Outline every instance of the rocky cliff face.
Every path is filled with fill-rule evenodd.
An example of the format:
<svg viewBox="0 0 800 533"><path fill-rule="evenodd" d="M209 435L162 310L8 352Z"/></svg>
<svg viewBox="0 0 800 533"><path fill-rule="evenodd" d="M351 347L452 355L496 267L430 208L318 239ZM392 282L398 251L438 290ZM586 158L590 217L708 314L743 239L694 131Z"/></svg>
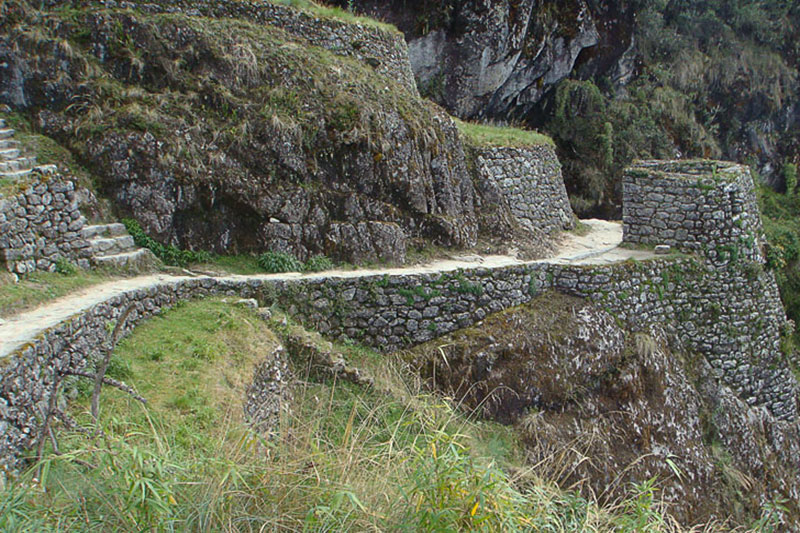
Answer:
<svg viewBox="0 0 800 533"><path fill-rule="evenodd" d="M417 240L445 246L470 246L476 241L475 195L456 126L437 106L421 100L401 69L393 77L386 71L393 61L370 60L372 52L397 49L398 36L379 29L332 22L313 24L313 17L283 8L295 21L282 29L272 7L249 6L252 12L239 15L240 4L218 2L210 19L195 10L149 5L143 10L91 9L23 14L20 23L4 25L0 38L0 58L8 75L0 78L0 100L32 118L42 131L70 148L99 178L101 191L113 200L121 214L137 217L147 232L164 242L228 253L277 249L290 251L303 258L320 252L341 260L404 260L406 245ZM333 52L313 46L312 42L334 43ZM348 50L371 50L355 58ZM337 37L333 42L314 31Z"/></svg>
<svg viewBox="0 0 800 533"><path fill-rule="evenodd" d="M729 519L736 524L751 524L766 511L784 507L788 527L795 527L800 486L797 467L799 423L778 421L762 408L751 408L715 378L714 371L702 357L693 357L677 345L671 345L660 326L634 331L621 326L614 316L584 300L548 293L525 305L490 316L476 327L458 331L417 348L411 359L436 388L487 417L515 426L530 452L528 461L566 485L611 502L637 484L652 480L674 516L686 525Z"/></svg>
<svg viewBox="0 0 800 533"><path fill-rule="evenodd" d="M363 0L356 3L361 10L393 22L406 34L411 62L421 91L461 118L485 117L505 119L524 116L558 83L579 68L588 74L607 71L632 43L633 10L624 1L609 4L572 0L565 2L496 0L429 2L425 0L394 2Z"/></svg>

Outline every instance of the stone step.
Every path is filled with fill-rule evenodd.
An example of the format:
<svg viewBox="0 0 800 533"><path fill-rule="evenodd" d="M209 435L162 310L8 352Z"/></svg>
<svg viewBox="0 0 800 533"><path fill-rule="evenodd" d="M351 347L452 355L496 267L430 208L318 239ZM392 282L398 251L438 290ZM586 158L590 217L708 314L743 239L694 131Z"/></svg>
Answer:
<svg viewBox="0 0 800 533"><path fill-rule="evenodd" d="M119 254L125 252L129 252L135 249L135 244L132 236L128 235L123 235L119 236L106 238L98 237L89 240L94 256L97 257Z"/></svg>
<svg viewBox="0 0 800 533"><path fill-rule="evenodd" d="M15 130L8 128L3 127L0 131L0 139L6 139L10 138L14 136Z"/></svg>
<svg viewBox="0 0 800 533"><path fill-rule="evenodd" d="M21 152L19 148L8 148L4 149L0 149L0 160L6 160L15 159L21 156Z"/></svg>
<svg viewBox="0 0 800 533"><path fill-rule="evenodd" d="M21 170L32 169L36 162L34 158L19 157L20 158L3 161L0 161L0 172L11 172Z"/></svg>
<svg viewBox="0 0 800 533"><path fill-rule="evenodd" d="M47 164L43 165L38 165L33 168L34 171L38 173L47 175L54 174L58 171L57 165L53 164ZM31 158L34 159L36 158Z"/></svg>
<svg viewBox="0 0 800 533"><path fill-rule="evenodd" d="M14 171L6 172L0 171L0 178L15 179L19 179L25 177L29 175L33 172L33 169L25 169L23 170Z"/></svg>
<svg viewBox="0 0 800 533"><path fill-rule="evenodd" d="M114 237L127 235L127 231L125 227L122 223L112 223L108 224L102 224L87 226L84 227L82 231L82 236L86 239L91 239L97 237Z"/></svg>
<svg viewBox="0 0 800 533"><path fill-rule="evenodd" d="M134 250L115 254L93 257L92 262L98 267L113 269L144 270L153 267L159 262L149 249L142 248L138 248Z"/></svg>
<svg viewBox="0 0 800 533"><path fill-rule="evenodd" d="M2 139L4 140L0 140L0 150L16 148L20 146L20 142L13 139Z"/></svg>

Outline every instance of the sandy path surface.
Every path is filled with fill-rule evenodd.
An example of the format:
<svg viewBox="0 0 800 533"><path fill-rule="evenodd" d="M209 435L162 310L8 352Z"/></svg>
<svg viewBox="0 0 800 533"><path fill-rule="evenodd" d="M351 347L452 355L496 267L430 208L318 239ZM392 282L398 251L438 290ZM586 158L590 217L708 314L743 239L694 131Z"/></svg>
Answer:
<svg viewBox="0 0 800 533"><path fill-rule="evenodd" d="M514 265L537 263L568 264L608 264L632 258L643 259L653 256L651 252L619 248L622 238L621 223L590 219L581 221L591 229L583 235L564 234L553 257L532 261L523 261L508 255L479 256L475 255L454 256L450 259L434 261L428 264L394 268L353 270L341 271L337 270L308 274L293 273L219 276L220 279L272 279L281 280L298 279L349 278L388 274L393 275L432 273L452 271L462 268L498 268ZM113 281L88 287L47 304L5 319L0 325L0 357L5 357L46 330L93 306L125 292L168 283L175 283L192 277L164 274L154 274Z"/></svg>

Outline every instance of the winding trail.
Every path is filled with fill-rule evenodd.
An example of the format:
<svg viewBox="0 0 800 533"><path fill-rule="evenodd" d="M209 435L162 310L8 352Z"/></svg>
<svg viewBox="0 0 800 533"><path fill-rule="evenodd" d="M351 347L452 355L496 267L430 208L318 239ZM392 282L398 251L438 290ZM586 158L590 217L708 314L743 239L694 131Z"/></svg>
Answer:
<svg viewBox="0 0 800 533"><path fill-rule="evenodd" d="M652 252L619 248L622 238L622 227L620 223L591 219L582 221L590 230L583 235L565 234L552 257L531 261L523 261L508 255L479 256L475 255L456 256L450 259L434 261L428 264L384 269L335 270L308 274L294 273L216 276L220 279L272 279L276 280L365 277L379 275L407 275L445 272L478 267L495 268L536 263L567 264L590 264L603 265L631 259L646 259L653 256ZM128 291L147 288L188 279L211 276L179 276L161 273L116 280L86 288L34 309L7 318L0 326L0 358L5 358L46 330L93 306Z"/></svg>

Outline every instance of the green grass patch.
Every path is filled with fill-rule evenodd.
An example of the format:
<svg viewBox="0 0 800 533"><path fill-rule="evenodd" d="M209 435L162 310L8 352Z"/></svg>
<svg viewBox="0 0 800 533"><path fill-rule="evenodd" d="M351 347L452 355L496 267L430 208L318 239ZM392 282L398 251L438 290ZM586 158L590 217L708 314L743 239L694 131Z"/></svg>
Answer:
<svg viewBox="0 0 800 533"><path fill-rule="evenodd" d="M478 147L513 147L522 148L541 145L555 146L554 141L546 135L537 132L514 127L504 127L485 124L480 124L462 121L454 118L458 126L460 132L468 143Z"/></svg>
<svg viewBox="0 0 800 533"><path fill-rule="evenodd" d="M208 262L195 263L191 265L194 269L220 271L233 274L246 275L263 273L263 269L258 264L258 256L243 254L241 255L212 255Z"/></svg>
<svg viewBox="0 0 800 533"><path fill-rule="evenodd" d="M309 0L270 0L272 4L285 5L308 12L318 17L342 21L351 24L359 24L364 26L377 28L389 33L398 34L402 33L395 26L370 17L360 16L349 10L334 6L325 6Z"/></svg>
<svg viewBox="0 0 800 533"><path fill-rule="evenodd" d="M75 269L67 274L43 272L35 272L21 277L18 282L14 282L9 275L0 279L0 317L8 317L88 287L120 278L103 271L90 271Z"/></svg>
<svg viewBox="0 0 800 533"><path fill-rule="evenodd" d="M205 251L197 250L180 249L172 245L165 245L155 240L145 233L143 229L137 221L132 219L123 219L122 222L125 226L128 232L133 238L136 245L151 250L155 256L168 265L178 265L183 266L193 263L204 263L211 260L211 254Z"/></svg>

